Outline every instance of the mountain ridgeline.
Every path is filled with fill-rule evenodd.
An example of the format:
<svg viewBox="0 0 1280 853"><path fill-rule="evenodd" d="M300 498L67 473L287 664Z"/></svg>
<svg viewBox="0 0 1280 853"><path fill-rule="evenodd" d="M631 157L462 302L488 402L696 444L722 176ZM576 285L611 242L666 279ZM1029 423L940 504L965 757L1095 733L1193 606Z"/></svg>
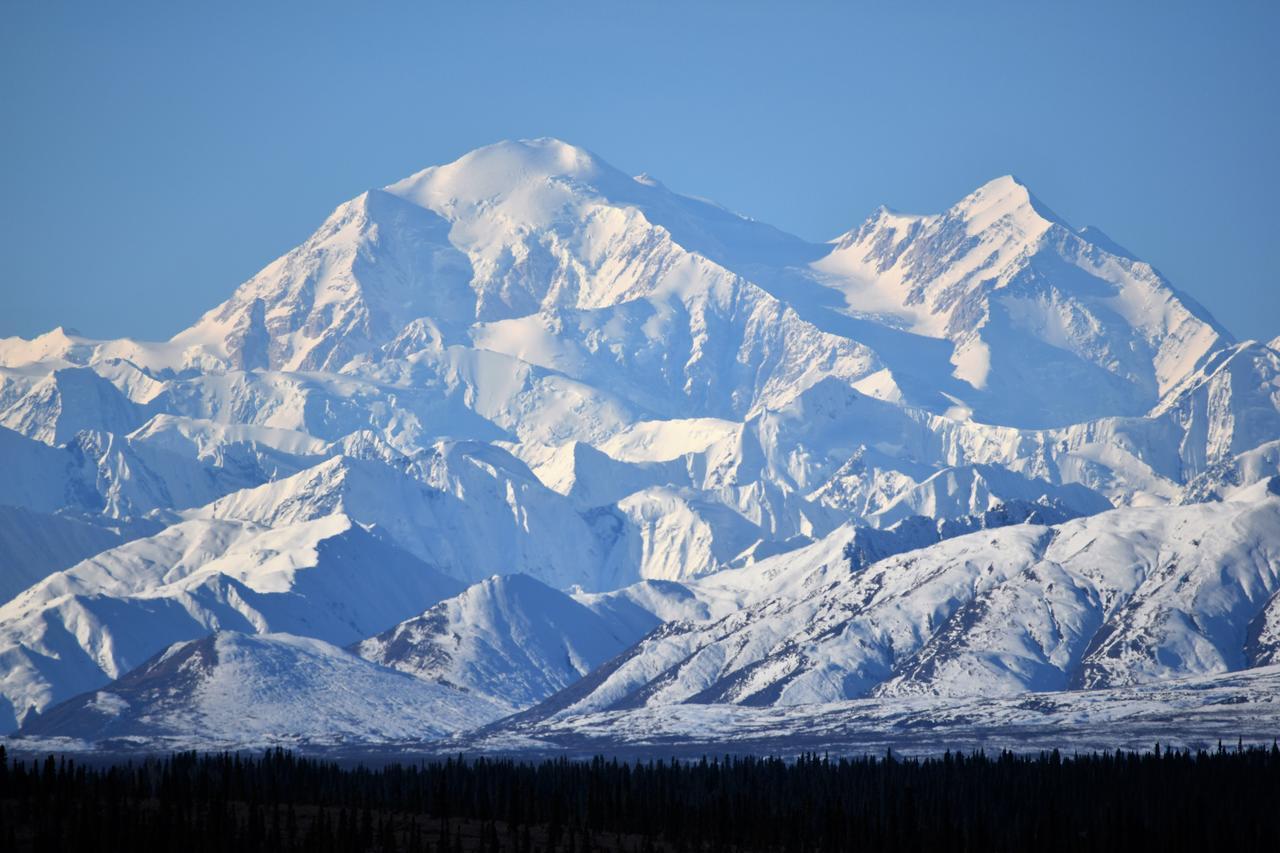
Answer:
<svg viewBox="0 0 1280 853"><path fill-rule="evenodd" d="M486 726L473 745L563 743L566 724L611 733L670 709L806 709L926 696L956 703L1050 693L1087 705L1090 693L1171 685L1180 708L1196 693L1185 679L1208 679L1268 721L1257 680L1232 678L1280 663L1280 359L1275 342L1237 341L1200 306L1096 228L1071 226L1012 176L996 178L936 215L879 211L828 243L814 243L616 169L589 152L553 138L497 143L342 203L314 233L167 341L93 340L61 327L34 339L0 339L0 731L119 747L427 742ZM745 710L716 724L756 726Z"/></svg>

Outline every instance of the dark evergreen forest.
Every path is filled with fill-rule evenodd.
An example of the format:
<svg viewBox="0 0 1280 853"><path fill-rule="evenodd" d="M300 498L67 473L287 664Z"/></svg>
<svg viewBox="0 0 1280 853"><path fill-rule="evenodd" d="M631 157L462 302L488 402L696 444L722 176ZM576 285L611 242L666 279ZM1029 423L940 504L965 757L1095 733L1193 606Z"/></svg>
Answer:
<svg viewBox="0 0 1280 853"><path fill-rule="evenodd" d="M590 851L1059 851L1092 850L1233 851L1280 850L1280 748L1266 748L1073 755L955 754L906 761L891 755L841 760L811 755L795 760L728 758L683 762L448 760L357 769L277 750L257 756L185 753L97 767L58 757L21 761L0 753L0 847L7 851L365 851Z"/></svg>

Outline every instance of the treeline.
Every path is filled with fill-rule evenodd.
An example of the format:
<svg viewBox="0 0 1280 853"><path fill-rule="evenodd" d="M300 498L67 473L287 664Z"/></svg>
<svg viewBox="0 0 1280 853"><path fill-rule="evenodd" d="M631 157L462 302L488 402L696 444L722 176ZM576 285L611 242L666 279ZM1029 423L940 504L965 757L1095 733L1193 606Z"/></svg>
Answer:
<svg viewBox="0 0 1280 853"><path fill-rule="evenodd" d="M575 851L869 851L1280 850L1280 748L1100 753L1083 755L948 754L929 759L804 757L794 761L748 758L675 762L454 760L354 769L277 750L258 756L188 753L99 767L54 757L30 761L10 759L0 746L0 847L9 851L109 850L255 853L259 851Z"/></svg>

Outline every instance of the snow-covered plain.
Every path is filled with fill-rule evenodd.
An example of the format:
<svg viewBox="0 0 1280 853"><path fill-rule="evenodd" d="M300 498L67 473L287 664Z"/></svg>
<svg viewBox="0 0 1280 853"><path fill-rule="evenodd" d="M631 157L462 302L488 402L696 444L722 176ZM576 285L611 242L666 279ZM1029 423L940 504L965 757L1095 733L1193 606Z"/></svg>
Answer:
<svg viewBox="0 0 1280 853"><path fill-rule="evenodd" d="M1270 745L1280 727L1280 667L1269 666L1240 672L1089 691L1030 693L998 698L919 696L863 699L823 704L758 707L718 704L687 704L588 714L534 723L502 722L424 746L446 754L486 752L536 757L548 754L583 758L601 754L647 757L674 756L695 759L709 754L750 753L778 756L818 753L928 755L948 751L1062 751L1150 750L1157 746L1211 750L1218 744Z"/></svg>
<svg viewBox="0 0 1280 853"><path fill-rule="evenodd" d="M1013 177L996 178L936 216L880 211L832 242L818 245L616 169L584 150L552 138L498 143L341 204L314 234L167 342L89 339L61 327L34 339L0 339L0 625L0 729L11 730L73 697L99 692L172 646L210 636L289 634L340 646L505 710L655 708L686 702L788 706L877 695L971 696L1135 684L1270 664L1280 622L1274 598L1279 530L1270 480L1280 472L1280 351L1275 343L1237 342L1208 313L1100 231L1070 226ZM246 638L237 654L269 654Z"/></svg>

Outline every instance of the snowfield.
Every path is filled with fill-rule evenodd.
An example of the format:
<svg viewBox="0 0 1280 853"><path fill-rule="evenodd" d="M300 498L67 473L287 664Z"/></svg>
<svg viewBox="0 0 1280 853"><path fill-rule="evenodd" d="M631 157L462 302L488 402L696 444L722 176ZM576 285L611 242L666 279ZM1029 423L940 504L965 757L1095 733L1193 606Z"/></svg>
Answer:
<svg viewBox="0 0 1280 853"><path fill-rule="evenodd" d="M726 753L794 756L801 753L874 754L931 755L948 751L1062 751L1150 750L1156 746L1210 750L1219 743L1268 745L1280 728L1280 668L1269 666L1236 673L1101 690L1025 694L1002 698L914 696L809 705L758 707L718 704L680 705L587 714L539 723L499 723L440 741L434 748L441 753L499 753L537 758L547 754L586 758L602 753L634 757L669 756L697 759L705 755Z"/></svg>

